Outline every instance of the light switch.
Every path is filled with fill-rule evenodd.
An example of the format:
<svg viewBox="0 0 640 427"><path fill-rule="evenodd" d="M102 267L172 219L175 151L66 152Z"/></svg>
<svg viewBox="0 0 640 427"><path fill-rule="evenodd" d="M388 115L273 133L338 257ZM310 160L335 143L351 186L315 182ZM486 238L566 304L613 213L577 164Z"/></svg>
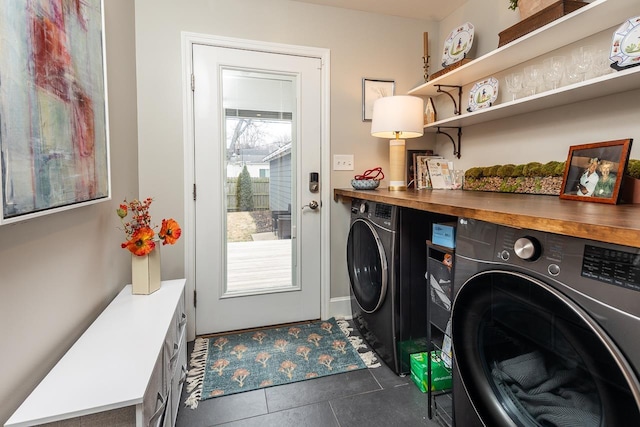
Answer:
<svg viewBox="0 0 640 427"><path fill-rule="evenodd" d="M333 170L354 170L354 155L333 155Z"/></svg>

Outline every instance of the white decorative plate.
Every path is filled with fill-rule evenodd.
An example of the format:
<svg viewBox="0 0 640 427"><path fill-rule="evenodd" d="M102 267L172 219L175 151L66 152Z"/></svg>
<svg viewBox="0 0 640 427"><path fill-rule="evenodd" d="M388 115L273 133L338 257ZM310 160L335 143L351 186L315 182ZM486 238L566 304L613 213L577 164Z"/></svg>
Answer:
<svg viewBox="0 0 640 427"><path fill-rule="evenodd" d="M470 92L469 99L469 106L467 110L470 112L483 108L491 106L495 101L497 97L499 83L497 79L492 77L485 80L475 83Z"/></svg>
<svg viewBox="0 0 640 427"><path fill-rule="evenodd" d="M617 29L613 36L610 58L612 63L612 67L618 70L631 66L640 65L640 15L628 20Z"/></svg>
<svg viewBox="0 0 640 427"><path fill-rule="evenodd" d="M474 36L474 26L468 22L452 30L445 42L442 61L442 66L445 67L462 60L472 47Z"/></svg>

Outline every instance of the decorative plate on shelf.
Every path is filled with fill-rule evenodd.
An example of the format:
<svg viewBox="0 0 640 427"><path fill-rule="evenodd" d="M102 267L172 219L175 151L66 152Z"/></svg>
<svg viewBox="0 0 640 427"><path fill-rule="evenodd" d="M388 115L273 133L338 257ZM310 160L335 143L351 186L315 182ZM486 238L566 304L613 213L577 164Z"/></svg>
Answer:
<svg viewBox="0 0 640 427"><path fill-rule="evenodd" d="M629 19L617 29L613 36L610 58L612 63L611 67L618 70L633 66L640 65L640 16Z"/></svg>
<svg viewBox="0 0 640 427"><path fill-rule="evenodd" d="M445 67L461 60L464 58L471 48L473 44L474 34L474 26L468 22L452 30L445 42L442 61L442 66Z"/></svg>
<svg viewBox="0 0 640 427"><path fill-rule="evenodd" d="M499 83L497 79L493 77L475 83L470 92L469 99L469 106L466 110L470 112L483 108L491 106L495 101L497 97Z"/></svg>

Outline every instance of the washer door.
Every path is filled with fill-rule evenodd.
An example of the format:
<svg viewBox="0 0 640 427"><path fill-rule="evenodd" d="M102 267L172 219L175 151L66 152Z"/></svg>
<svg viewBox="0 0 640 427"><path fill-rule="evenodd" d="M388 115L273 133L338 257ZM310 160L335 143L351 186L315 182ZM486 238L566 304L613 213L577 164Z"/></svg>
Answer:
<svg viewBox="0 0 640 427"><path fill-rule="evenodd" d="M465 391L477 413L485 425L494 427L505 426L640 426L640 387L635 374L615 344L592 318L572 301L552 287L533 278L517 273L501 271L487 271L476 275L462 285L456 297L452 310L452 337L455 359Z"/></svg>
<svg viewBox="0 0 640 427"><path fill-rule="evenodd" d="M387 291L388 269L385 251L378 233L369 221L357 218L350 227L347 244L347 264L352 291L355 299L362 310L367 313L373 313L382 305Z"/></svg>

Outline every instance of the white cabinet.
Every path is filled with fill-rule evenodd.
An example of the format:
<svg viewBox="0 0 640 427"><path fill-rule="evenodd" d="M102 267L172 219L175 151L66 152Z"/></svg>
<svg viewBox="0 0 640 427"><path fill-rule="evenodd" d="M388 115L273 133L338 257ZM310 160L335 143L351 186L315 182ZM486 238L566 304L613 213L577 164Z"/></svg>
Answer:
<svg viewBox="0 0 640 427"><path fill-rule="evenodd" d="M5 426L53 425L58 426L174 426L187 367L186 334L185 279L162 281L161 289L150 295L132 295L130 285L124 288L64 356L9 419Z"/></svg>
<svg viewBox="0 0 640 427"><path fill-rule="evenodd" d="M588 5L524 36L439 77L409 91L409 95L430 96L434 97L440 95L437 91L439 86L464 86L542 55L612 27L616 27L629 18L640 14L637 0L596 0ZM640 67L635 67L523 98L457 116L441 119L424 127L426 131L435 131L440 127L463 127L572 103L640 88Z"/></svg>

